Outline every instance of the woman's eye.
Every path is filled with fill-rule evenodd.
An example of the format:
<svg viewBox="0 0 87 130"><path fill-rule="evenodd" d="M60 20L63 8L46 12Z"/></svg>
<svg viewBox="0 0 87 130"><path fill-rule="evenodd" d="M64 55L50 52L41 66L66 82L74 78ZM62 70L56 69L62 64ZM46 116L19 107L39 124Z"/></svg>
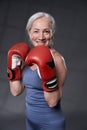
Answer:
<svg viewBox="0 0 87 130"><path fill-rule="evenodd" d="M45 33L50 33L50 31L48 30L46 30Z"/></svg>
<svg viewBox="0 0 87 130"><path fill-rule="evenodd" d="M36 31L35 29L34 33L38 33L37 29Z"/></svg>

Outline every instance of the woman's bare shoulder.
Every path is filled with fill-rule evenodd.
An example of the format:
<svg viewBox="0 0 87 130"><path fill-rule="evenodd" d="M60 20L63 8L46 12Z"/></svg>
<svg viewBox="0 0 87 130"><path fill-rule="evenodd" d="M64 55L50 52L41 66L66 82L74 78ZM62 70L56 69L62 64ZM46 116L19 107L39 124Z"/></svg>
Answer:
<svg viewBox="0 0 87 130"><path fill-rule="evenodd" d="M58 66L63 66L61 65L65 66L66 69L66 65L64 57L57 51L55 49L51 49L51 52L54 59L55 64Z"/></svg>
<svg viewBox="0 0 87 130"><path fill-rule="evenodd" d="M54 60L60 61L60 62L64 60L63 56L57 51L53 48L52 47L51 52L53 56Z"/></svg>

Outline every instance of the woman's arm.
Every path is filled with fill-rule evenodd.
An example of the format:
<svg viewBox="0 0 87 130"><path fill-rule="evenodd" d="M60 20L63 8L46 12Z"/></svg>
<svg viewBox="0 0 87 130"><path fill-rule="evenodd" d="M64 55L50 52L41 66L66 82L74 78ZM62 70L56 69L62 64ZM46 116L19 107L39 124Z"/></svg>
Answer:
<svg viewBox="0 0 87 130"><path fill-rule="evenodd" d="M54 62L55 60L56 71L58 79L58 90L54 91L49 93L50 92L45 92L44 90L44 95L45 99L47 102L50 108L51 107L55 107L60 99L61 99L62 95L63 87L66 77L67 70L64 59L59 53L55 52L54 54L53 52Z"/></svg>
<svg viewBox="0 0 87 130"><path fill-rule="evenodd" d="M19 95L24 91L24 87L20 80L16 80L18 81L9 81L11 94L14 96L18 96Z"/></svg>
<svg viewBox="0 0 87 130"><path fill-rule="evenodd" d="M56 58L56 69L58 81L58 85L60 94L60 99L62 97L63 87L64 83L66 78L67 70L64 58L62 56L58 56L60 57Z"/></svg>

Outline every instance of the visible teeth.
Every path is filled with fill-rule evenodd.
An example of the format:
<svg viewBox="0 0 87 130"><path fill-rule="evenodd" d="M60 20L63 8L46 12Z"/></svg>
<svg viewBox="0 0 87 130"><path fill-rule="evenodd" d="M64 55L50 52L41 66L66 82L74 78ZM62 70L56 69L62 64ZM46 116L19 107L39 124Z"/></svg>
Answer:
<svg viewBox="0 0 87 130"><path fill-rule="evenodd" d="M42 41L37 41L37 43L45 44L46 41L44 40Z"/></svg>

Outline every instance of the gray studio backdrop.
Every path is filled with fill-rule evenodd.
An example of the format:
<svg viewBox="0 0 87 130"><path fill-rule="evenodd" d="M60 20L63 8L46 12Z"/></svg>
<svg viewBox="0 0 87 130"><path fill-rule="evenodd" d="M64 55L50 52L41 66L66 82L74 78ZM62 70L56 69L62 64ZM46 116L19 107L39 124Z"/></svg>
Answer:
<svg viewBox="0 0 87 130"><path fill-rule="evenodd" d="M87 130L87 100L86 102L87 96L87 1L83 0L67 1L60 0L62 1L56 0L53 1L47 0L5 0L1 1L0 2L0 130L25 130L25 92L21 95L17 97L13 97L10 92L7 77L7 71L6 73L7 65L7 53L10 47L14 44L21 41L24 41L29 43L28 38L26 35L25 27L28 19L33 13L40 11L44 11L49 13L53 15L56 21L56 31L54 43L55 43L54 46L65 58L68 71L67 77L63 91L63 96L61 106L62 104L62 110L63 110L66 117L66 130Z"/></svg>

